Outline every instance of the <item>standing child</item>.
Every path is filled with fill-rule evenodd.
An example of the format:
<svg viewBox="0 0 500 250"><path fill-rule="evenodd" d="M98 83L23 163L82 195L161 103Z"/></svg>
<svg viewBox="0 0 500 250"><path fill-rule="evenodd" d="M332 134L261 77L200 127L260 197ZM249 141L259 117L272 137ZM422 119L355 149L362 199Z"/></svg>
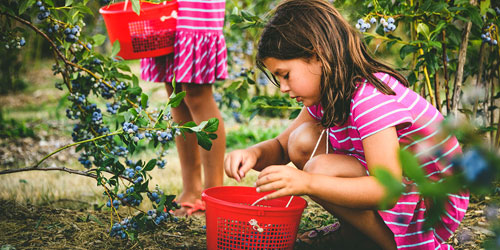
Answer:
<svg viewBox="0 0 500 250"><path fill-rule="evenodd" d="M227 78L227 57L225 40L222 31L224 22L225 0L178 0L178 13L174 53L169 55L141 60L142 78L148 81L159 82L165 82L166 88L169 95L174 91L170 83L174 77L177 84L177 91L186 91L186 95L179 107L171 109L173 120L178 123L193 121L199 123L215 117L219 119L219 126L216 133L218 138L213 141L213 145L210 151L206 151L198 146L195 134L186 134L186 138L176 137L176 144L181 166L183 185L183 191L176 201L183 207L173 213L177 215L189 215L199 210L205 210L200 198L202 190L211 187L223 185L223 165L225 149L225 133L223 120L212 93L212 85L215 81ZM202 185L202 164L203 166L204 185Z"/></svg>
<svg viewBox="0 0 500 250"><path fill-rule="evenodd" d="M287 195L307 195L340 220L341 224L335 224L303 234L299 239L310 244L326 243L329 248L340 249L365 249L369 248L398 249L450 249L445 242L457 228L465 213L468 203L468 193L450 194L445 214L431 230L425 230L423 226L429 205L419 194L414 184L403 175L401 165L398 159L398 149L403 148L415 153L429 179L436 181L453 171L451 159L462 152L456 138L450 135L442 135L439 126L444 117L423 98L408 88L408 82L401 74L371 57L357 33L329 2L322 0L289 0L281 3L275 10L271 20L265 27L258 46L257 63L262 70L267 70L282 92L303 103L305 107L300 114L285 131L275 138L242 150L237 150L227 155L225 162L225 172L230 177L241 180L250 169L261 171L256 182L257 192L276 190L265 198L271 199ZM384 169L403 182L407 189L389 210L377 210L386 193L385 187L372 175L376 168ZM329 142L320 139L325 131ZM292 161L297 169L284 165Z"/></svg>

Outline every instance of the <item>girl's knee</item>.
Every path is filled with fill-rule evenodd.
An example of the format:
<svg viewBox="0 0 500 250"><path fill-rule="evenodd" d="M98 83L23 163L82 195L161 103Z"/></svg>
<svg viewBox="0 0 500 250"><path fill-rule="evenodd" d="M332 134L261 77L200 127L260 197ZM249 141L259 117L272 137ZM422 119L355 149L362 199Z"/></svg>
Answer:
<svg viewBox="0 0 500 250"><path fill-rule="evenodd" d="M304 166L303 171L310 173L324 175L338 177L359 177L367 175L366 169L355 157L351 156L336 154L324 154L316 156L307 162Z"/></svg>
<svg viewBox="0 0 500 250"><path fill-rule="evenodd" d="M288 152L290 160L300 169L301 169L310 157L313 152L315 146L320 133L321 129L318 123L306 122L301 125L294 130L290 135L288 141Z"/></svg>
<svg viewBox="0 0 500 250"><path fill-rule="evenodd" d="M194 84L189 83L187 84L183 84L183 89L186 93L186 95L183 100L188 105L190 109L196 109L201 106L206 104L206 103L208 99L206 98L213 98L212 93L212 86L207 84L208 85L204 85Z"/></svg>

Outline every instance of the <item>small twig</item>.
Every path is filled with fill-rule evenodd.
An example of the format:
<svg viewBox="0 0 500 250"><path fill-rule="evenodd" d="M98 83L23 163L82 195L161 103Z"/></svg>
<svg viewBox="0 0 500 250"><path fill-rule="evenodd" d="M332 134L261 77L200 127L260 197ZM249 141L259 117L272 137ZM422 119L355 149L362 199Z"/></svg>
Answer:
<svg viewBox="0 0 500 250"><path fill-rule="evenodd" d="M163 233L163 235L171 237L176 237L181 238L184 236L175 235L173 234Z"/></svg>
<svg viewBox="0 0 500 250"><path fill-rule="evenodd" d="M448 115L451 111L451 106L449 94L449 77L447 69L447 62L446 43L446 32L443 28L442 35L443 42L442 40L442 45L443 57L442 55L443 61L443 71L445 83L445 97L446 101L447 113Z"/></svg>
<svg viewBox="0 0 500 250"><path fill-rule="evenodd" d="M298 109L302 109L302 107L296 107L282 106L278 106L264 105L260 105L257 107L265 109L292 109L296 110Z"/></svg>
<svg viewBox="0 0 500 250"><path fill-rule="evenodd" d="M106 137L116 135L123 133L123 130L119 129L121 130L116 131L116 132L100 136L92 138L87 140L81 141L64 146L49 154L42 158L34 167L35 168L37 167L44 161L48 158L57 153L70 147L78 145L83 143L90 142Z"/></svg>
<svg viewBox="0 0 500 250"><path fill-rule="evenodd" d="M1 171L0 170L0 175L15 173L19 172L34 171L61 171L84 176L89 177L96 179L97 179L97 175L90 173L86 171L82 171L64 167L51 167L39 168L36 164L35 166L23 168L13 169L9 169Z"/></svg>
<svg viewBox="0 0 500 250"><path fill-rule="evenodd" d="M479 86L483 84L481 84L482 80L482 74L484 67L485 53L485 42L482 42L480 47L479 54L479 67L475 84L475 88L479 89ZM473 113L472 115L473 119L475 119L477 115L477 113L479 102L479 98L474 101L473 109ZM484 90L485 95L487 95L489 93L483 88L480 89Z"/></svg>

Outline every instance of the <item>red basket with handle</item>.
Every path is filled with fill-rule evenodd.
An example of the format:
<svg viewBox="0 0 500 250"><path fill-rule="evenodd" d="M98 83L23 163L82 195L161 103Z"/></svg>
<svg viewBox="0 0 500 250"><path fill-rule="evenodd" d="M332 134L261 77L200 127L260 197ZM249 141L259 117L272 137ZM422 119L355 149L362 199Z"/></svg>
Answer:
<svg viewBox="0 0 500 250"><path fill-rule="evenodd" d="M249 187L231 186L207 188L202 194L202 198L206 204L207 249L223 249L227 250L236 249L293 249L301 216L305 207L307 206L307 202L301 197L283 197L271 200L266 200L260 201L254 206L252 205L267 193L257 193L255 188Z"/></svg>
<svg viewBox="0 0 500 250"><path fill-rule="evenodd" d="M129 1L116 3L102 7L99 11L103 17L111 43L117 40L120 42L120 52L117 54L124 59L134 59L159 56L168 54L173 52L173 48L177 21L177 13L178 9L177 1L173 0L158 4L146 2L140 2L140 15L137 15L132 9L132 5Z"/></svg>

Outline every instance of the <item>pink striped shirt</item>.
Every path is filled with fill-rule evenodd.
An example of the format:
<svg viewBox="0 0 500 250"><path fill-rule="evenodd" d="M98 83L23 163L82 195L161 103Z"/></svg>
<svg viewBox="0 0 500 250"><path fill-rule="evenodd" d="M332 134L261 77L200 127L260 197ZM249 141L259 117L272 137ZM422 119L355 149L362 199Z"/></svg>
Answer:
<svg viewBox="0 0 500 250"><path fill-rule="evenodd" d="M352 156L357 158L366 169L366 162L363 148L362 140L384 129L395 126L401 148L408 149L416 155L423 170L427 173L427 177L434 181L439 181L443 176L451 174L453 170L451 159L456 155L461 153L461 148L455 137L443 134L439 127L443 117L436 108L418 94L403 85L393 77L384 73L374 74L390 87L397 95L386 95L377 90L372 84L365 82L359 84L351 102L350 114L345 125L328 128L330 142L336 153ZM445 207L446 213L441 217L441 221L430 230L424 231L423 226L427 207L415 186L405 177L404 184L407 189L402 195L396 205L389 210L378 211L384 221L394 234L398 249L447 249L451 247L444 243L458 227L465 214L468 205L469 193L449 194L449 200ZM307 108L311 116L318 120L324 115L321 105L316 105Z"/></svg>

